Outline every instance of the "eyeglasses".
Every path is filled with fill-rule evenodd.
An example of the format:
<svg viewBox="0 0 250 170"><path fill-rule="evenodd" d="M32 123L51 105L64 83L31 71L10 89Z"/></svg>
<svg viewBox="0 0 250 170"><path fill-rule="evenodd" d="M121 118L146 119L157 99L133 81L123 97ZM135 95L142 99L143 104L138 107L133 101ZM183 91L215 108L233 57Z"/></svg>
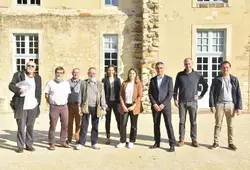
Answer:
<svg viewBox="0 0 250 170"><path fill-rule="evenodd" d="M27 67L31 67L34 68L36 66L32 65L27 65Z"/></svg>
<svg viewBox="0 0 250 170"><path fill-rule="evenodd" d="M64 72L56 72L56 74L64 74Z"/></svg>

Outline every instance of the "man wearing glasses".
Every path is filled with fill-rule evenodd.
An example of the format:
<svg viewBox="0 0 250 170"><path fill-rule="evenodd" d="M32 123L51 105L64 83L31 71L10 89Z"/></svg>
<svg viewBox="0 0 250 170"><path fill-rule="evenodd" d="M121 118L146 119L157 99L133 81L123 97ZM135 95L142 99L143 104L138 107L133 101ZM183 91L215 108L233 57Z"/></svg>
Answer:
<svg viewBox="0 0 250 170"><path fill-rule="evenodd" d="M57 67L55 70L55 77L54 79L49 81L46 86L45 89L45 97L47 102L50 106L49 116L50 120L50 125L48 137L49 143L49 149L51 150L55 150L55 131L58 119L60 117L61 124L60 141L60 145L61 147L70 148L70 147L66 142L68 126L68 107L67 105L68 101L68 97L71 92L70 85L68 81L63 80L63 77L65 72L63 67Z"/></svg>
<svg viewBox="0 0 250 170"><path fill-rule="evenodd" d="M16 153L22 153L23 151L24 145L26 145L26 151L36 151L33 147L34 136L33 135L33 131L35 120L41 112L39 108L41 100L41 77L36 73L35 75L36 65L33 61L29 61L26 65L26 70L21 72L14 73L12 80L9 85L9 89L14 93L11 103L12 108L14 112L14 116L16 120L18 128L17 137L17 147ZM26 133L24 132L26 128Z"/></svg>
<svg viewBox="0 0 250 170"><path fill-rule="evenodd" d="M100 148L97 144L98 137L98 133L99 117L102 117L106 112L106 107L107 109L104 90L103 83L97 80L96 77L96 72L97 72L95 67L90 67L88 70L88 79L82 81L81 90L81 101L79 104L79 112L82 116L82 123L80 132L80 136L79 143L76 148L78 150L83 149L85 146L90 116L91 114L91 121L92 125L91 134L91 144L93 149L100 149Z"/></svg>

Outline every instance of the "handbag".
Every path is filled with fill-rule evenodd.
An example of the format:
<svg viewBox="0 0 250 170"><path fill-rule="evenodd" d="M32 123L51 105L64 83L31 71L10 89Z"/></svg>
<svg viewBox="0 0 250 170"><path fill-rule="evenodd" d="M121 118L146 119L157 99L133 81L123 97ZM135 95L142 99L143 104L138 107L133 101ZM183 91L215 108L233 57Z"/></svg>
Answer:
<svg viewBox="0 0 250 170"><path fill-rule="evenodd" d="M16 99L16 95L15 93L10 101L10 106L13 111L15 111L15 105ZM21 76L21 72L17 72L17 79L19 83L21 81L21 77L19 76Z"/></svg>
<svg viewBox="0 0 250 170"><path fill-rule="evenodd" d="M15 103L16 97L14 96L13 96L11 101L10 99L10 106L13 111L15 111Z"/></svg>

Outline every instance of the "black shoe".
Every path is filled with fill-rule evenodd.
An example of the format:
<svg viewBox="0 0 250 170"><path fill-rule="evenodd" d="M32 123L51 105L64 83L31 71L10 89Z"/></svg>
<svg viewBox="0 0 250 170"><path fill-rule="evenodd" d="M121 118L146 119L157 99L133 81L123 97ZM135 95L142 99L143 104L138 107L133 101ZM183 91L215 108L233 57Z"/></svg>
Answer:
<svg viewBox="0 0 250 170"><path fill-rule="evenodd" d="M67 144L73 143L72 142L71 140L67 140L66 143Z"/></svg>
<svg viewBox="0 0 250 170"><path fill-rule="evenodd" d="M35 151L35 148L31 146L26 146L26 150L28 151L32 151L30 152Z"/></svg>
<svg viewBox="0 0 250 170"><path fill-rule="evenodd" d="M230 144L228 145L229 149L230 149L234 151L238 150L237 149L237 148L234 144Z"/></svg>
<svg viewBox="0 0 250 170"><path fill-rule="evenodd" d="M23 148L18 148L14 151L17 153L22 153L23 152Z"/></svg>
<svg viewBox="0 0 250 170"><path fill-rule="evenodd" d="M211 149L215 149L219 147L219 144L215 143L214 142L211 148Z"/></svg>
<svg viewBox="0 0 250 170"><path fill-rule="evenodd" d="M169 152L174 152L175 151L175 147L174 146L170 146Z"/></svg>
<svg viewBox="0 0 250 170"><path fill-rule="evenodd" d="M150 146L150 150L151 149L159 148L160 146L160 144L158 143L153 144L155 145Z"/></svg>

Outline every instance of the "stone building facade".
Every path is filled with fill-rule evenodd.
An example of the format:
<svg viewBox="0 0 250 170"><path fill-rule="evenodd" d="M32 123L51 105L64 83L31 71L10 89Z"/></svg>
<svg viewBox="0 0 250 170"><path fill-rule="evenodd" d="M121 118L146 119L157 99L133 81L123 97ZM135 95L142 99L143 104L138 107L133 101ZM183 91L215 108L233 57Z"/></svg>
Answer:
<svg viewBox="0 0 250 170"><path fill-rule="evenodd" d="M143 3L143 59L141 60L142 66L142 75L144 82L146 94L148 82L148 78L152 76L152 68L156 61L164 61L166 68L166 73L174 78L178 71L183 70L183 60L187 57L192 57L194 64L194 68L203 74L209 85L211 84L212 80L218 73L220 69L219 65L222 60L229 60L232 64L232 74L236 75L239 79L243 98L243 107L245 111L249 111L249 71L250 23L248 19L250 15L250 1L238 0L223 0L219 1L211 0L187 0L182 2L178 1L164 0L145 0ZM199 108L208 108L208 93L198 102ZM143 99L149 101L147 96Z"/></svg>
<svg viewBox="0 0 250 170"><path fill-rule="evenodd" d="M220 61L227 60L232 62L232 73L239 77L241 85L245 110L249 109L249 68L250 24L249 20L250 2L243 0L222 0L221 2L197 0L188 0L184 2L165 0L97 0L87 1L73 0L69 1L65 0L58 1L54 0L0 0L0 87L0 112L10 112L9 104L12 94L7 88L12 76L15 71L24 69L25 63L29 60L34 60L39 64L38 70L43 79L43 88L48 80L54 78L54 70L56 66L63 66L66 70L65 78L70 78L72 68L77 67L81 68L81 79L87 78L87 69L91 66L97 66L99 79L104 76L105 68L110 62L117 65L118 74L122 79L126 79L128 69L132 67L139 68L144 87L143 103L145 112L151 111L147 94L149 79L155 74L154 65L157 61L163 61L166 66L166 73L175 79L176 73L183 69L183 58L192 57L195 69L199 70L206 78L209 84L218 71ZM207 95L199 103L199 108L207 108ZM48 108L43 99L43 111Z"/></svg>

